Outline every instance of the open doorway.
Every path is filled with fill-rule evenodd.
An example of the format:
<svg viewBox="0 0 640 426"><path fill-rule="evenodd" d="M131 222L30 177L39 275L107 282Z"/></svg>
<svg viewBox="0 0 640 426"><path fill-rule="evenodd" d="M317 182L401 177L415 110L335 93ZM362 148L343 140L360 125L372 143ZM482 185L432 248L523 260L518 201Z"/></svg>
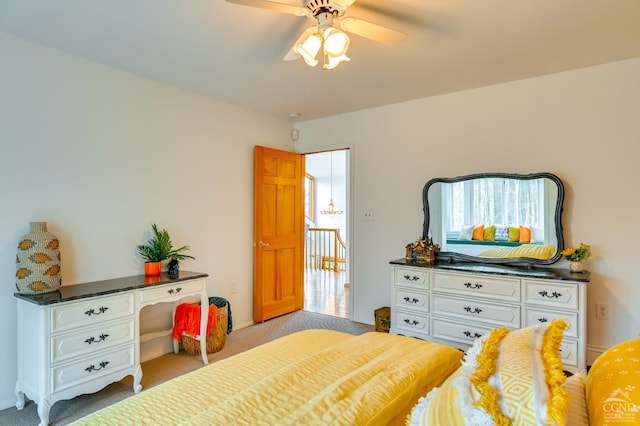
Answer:
<svg viewBox="0 0 640 426"><path fill-rule="evenodd" d="M348 149L305 154L306 173L305 184L305 221L304 286L304 310L350 319L350 292L347 267L348 239L347 183L348 179L347 173Z"/></svg>

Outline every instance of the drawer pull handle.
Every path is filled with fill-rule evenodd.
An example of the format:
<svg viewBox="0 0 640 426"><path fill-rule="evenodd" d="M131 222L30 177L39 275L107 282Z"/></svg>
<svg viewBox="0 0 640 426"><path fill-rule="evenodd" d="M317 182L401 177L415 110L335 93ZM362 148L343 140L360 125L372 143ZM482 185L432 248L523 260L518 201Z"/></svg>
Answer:
<svg viewBox="0 0 640 426"><path fill-rule="evenodd" d="M100 367L98 368L96 368L93 364L84 370L90 373L94 371L98 371L106 367L109 363L108 361L103 361L99 363Z"/></svg>
<svg viewBox="0 0 640 426"><path fill-rule="evenodd" d="M465 285L464 286L468 288L479 289L483 287L483 285L478 283L476 283L472 284L471 282L467 282L463 284Z"/></svg>
<svg viewBox="0 0 640 426"><path fill-rule="evenodd" d="M106 312L109 308L107 307L101 306L98 310L100 311L98 312L97 312L92 308L89 310L84 313L89 316L94 315L99 315Z"/></svg>
<svg viewBox="0 0 640 426"><path fill-rule="evenodd" d="M106 340L106 338L110 335L102 333L99 337L100 338L96 340L93 336L85 340L85 341L87 344L96 343Z"/></svg>
<svg viewBox="0 0 640 426"><path fill-rule="evenodd" d="M406 324L415 326L419 324L420 322L416 320L415 319L411 320L407 318L405 318L404 321Z"/></svg>
<svg viewBox="0 0 640 426"><path fill-rule="evenodd" d="M542 318L538 318L538 321L541 323L545 323L549 320L547 318L543 317Z"/></svg>
<svg viewBox="0 0 640 426"><path fill-rule="evenodd" d="M478 338L482 337L482 335L476 332L472 333L469 331L464 331L463 334L468 337Z"/></svg>
<svg viewBox="0 0 640 426"><path fill-rule="evenodd" d="M557 298L562 297L562 293L561 293L554 291L550 294L545 290L544 290L537 293L541 295L541 296L549 298Z"/></svg>
<svg viewBox="0 0 640 426"><path fill-rule="evenodd" d="M173 294L175 292L176 294L181 292L182 288L179 287L174 290L175 289L169 289L168 292L169 294Z"/></svg>
<svg viewBox="0 0 640 426"><path fill-rule="evenodd" d="M414 297L415 298L410 298L406 296L404 298L405 302L410 303L418 303L420 300Z"/></svg>
<svg viewBox="0 0 640 426"><path fill-rule="evenodd" d="M404 279L408 281L417 281L421 278L418 276L417 276L404 275Z"/></svg>
<svg viewBox="0 0 640 426"><path fill-rule="evenodd" d="M480 314L482 311L482 309L475 307L477 308L472 308L469 306L464 307L464 309L466 312L471 313Z"/></svg>

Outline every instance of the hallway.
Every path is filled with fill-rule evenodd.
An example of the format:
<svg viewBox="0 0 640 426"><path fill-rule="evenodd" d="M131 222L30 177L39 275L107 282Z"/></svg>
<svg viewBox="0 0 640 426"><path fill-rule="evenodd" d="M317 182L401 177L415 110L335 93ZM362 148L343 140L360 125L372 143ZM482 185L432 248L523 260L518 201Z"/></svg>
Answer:
<svg viewBox="0 0 640 426"><path fill-rule="evenodd" d="M306 311L324 314L349 319L349 287L345 287L346 273L323 269L305 269L304 281L304 310Z"/></svg>

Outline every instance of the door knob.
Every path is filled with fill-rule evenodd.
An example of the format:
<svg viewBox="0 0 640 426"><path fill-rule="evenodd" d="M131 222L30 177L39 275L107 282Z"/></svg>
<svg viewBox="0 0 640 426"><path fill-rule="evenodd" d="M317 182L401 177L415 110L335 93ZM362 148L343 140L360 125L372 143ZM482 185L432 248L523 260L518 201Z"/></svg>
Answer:
<svg viewBox="0 0 640 426"><path fill-rule="evenodd" d="M265 247L269 246L269 243L265 243L262 241L258 241L257 245L261 248L261 247Z"/></svg>

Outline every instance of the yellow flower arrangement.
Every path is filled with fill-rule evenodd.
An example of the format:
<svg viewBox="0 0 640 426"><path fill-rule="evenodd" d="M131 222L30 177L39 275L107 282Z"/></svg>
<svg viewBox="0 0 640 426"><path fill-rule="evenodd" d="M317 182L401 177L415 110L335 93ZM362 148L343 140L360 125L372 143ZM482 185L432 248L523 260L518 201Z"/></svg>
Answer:
<svg viewBox="0 0 640 426"><path fill-rule="evenodd" d="M569 247L561 252L565 259L569 261L582 261L588 259L591 255L591 246L584 243L580 243L579 247Z"/></svg>

